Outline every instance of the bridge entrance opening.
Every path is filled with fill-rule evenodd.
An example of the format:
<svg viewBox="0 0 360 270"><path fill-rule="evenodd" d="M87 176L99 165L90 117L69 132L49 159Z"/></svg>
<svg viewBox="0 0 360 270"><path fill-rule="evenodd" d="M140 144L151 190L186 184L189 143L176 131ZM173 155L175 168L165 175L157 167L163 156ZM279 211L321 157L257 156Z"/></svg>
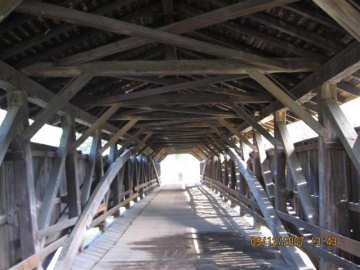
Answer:
<svg viewBox="0 0 360 270"><path fill-rule="evenodd" d="M200 163L195 157L190 154L173 154L168 156L160 163L161 169L161 183L164 185L170 185L174 184L187 185L187 186L200 184Z"/></svg>

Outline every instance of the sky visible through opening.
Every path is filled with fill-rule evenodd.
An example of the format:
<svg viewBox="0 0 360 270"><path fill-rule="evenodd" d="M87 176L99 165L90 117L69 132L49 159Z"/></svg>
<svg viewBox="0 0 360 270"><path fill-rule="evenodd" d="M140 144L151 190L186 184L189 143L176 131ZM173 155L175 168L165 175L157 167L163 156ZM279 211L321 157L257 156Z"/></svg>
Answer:
<svg viewBox="0 0 360 270"><path fill-rule="evenodd" d="M161 167L161 181L162 185L174 184L195 185L200 183L200 162L195 157L190 154L173 154L168 156L160 163Z"/></svg>

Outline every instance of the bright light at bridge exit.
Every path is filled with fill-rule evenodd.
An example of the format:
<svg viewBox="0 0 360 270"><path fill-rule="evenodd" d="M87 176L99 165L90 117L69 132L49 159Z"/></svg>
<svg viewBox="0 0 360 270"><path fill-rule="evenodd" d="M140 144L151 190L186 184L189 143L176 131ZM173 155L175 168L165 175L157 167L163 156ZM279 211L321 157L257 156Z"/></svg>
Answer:
<svg viewBox="0 0 360 270"><path fill-rule="evenodd" d="M161 163L161 181L163 185L170 184L179 184L194 185L200 183L200 162L194 157L190 154L171 154L166 157Z"/></svg>

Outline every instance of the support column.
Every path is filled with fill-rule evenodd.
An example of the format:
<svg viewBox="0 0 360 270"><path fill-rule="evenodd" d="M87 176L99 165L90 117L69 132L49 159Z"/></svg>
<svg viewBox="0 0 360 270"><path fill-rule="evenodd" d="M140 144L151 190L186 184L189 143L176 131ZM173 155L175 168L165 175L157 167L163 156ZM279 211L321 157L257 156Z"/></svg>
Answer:
<svg viewBox="0 0 360 270"><path fill-rule="evenodd" d="M17 127L15 135L10 147L14 153L18 153L14 162L14 177L18 211L17 213L19 222L21 222L19 239L20 239L20 249L21 257L23 260L35 254L39 251L39 243L37 239L37 233L38 229L37 220L37 215L34 174L32 155L30 141L23 138L22 133L28 126L27 99L26 94L22 91L14 91L9 93L8 104L9 107L17 107L21 108L19 121L16 123Z"/></svg>
<svg viewBox="0 0 360 270"><path fill-rule="evenodd" d="M336 130L332 129L331 120L328 116L326 106L331 102L336 102L337 90L333 85L325 84L321 87L319 95L320 96L319 105L319 119L322 124L327 130L327 136L320 136L318 140L318 155L319 177L319 225L322 227L334 232L338 232L347 235L348 231L341 231L340 228L348 227L349 215L348 210L340 207L341 199L346 183L343 182L339 174L339 170L342 164L337 161L336 158L340 153L332 147L338 143ZM320 270L335 270L337 267L324 259L320 259Z"/></svg>
<svg viewBox="0 0 360 270"><path fill-rule="evenodd" d="M69 209L69 218L76 217L80 215L81 211L81 200L79 179L78 162L77 151L72 146L76 140L75 131L75 127L74 118L69 115L65 115L66 120L69 124L70 127L68 156L66 158L66 163L65 165L66 169L67 191L67 198Z"/></svg>
<svg viewBox="0 0 360 270"><path fill-rule="evenodd" d="M275 147L274 159L272 173L273 171L273 176L275 183L275 208L286 213L286 200L287 196L286 183L286 177L285 173L286 169L286 158L285 154L283 150L283 146L279 144L276 144ZM274 116L275 126L274 134L276 138L280 140L280 136L278 128L279 125L286 125L286 111L277 111Z"/></svg>

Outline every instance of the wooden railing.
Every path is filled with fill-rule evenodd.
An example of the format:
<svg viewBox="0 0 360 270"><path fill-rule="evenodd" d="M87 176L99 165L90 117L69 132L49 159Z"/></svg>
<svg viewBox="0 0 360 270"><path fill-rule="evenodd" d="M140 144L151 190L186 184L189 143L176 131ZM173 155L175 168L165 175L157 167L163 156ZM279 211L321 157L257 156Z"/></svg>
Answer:
<svg viewBox="0 0 360 270"><path fill-rule="evenodd" d="M280 219L286 223L294 224L298 228L302 228L310 233L305 238L302 248L305 252L310 252L314 255L325 259L341 267L346 267L343 269L360 269L360 266L351 261L332 252L323 246L317 247L311 243L311 237L321 237L321 239L326 239L329 237L335 237L337 241L336 248L344 251L357 257L360 257L360 241L352 239L337 233L307 222L296 216L290 215L281 211L277 210L277 213ZM256 202L242 195L238 191L226 186L219 181L210 178L204 175L203 179L203 183L209 187L218 191L225 197L237 204L254 217L259 222L260 222L266 226L264 218L258 211L258 207ZM305 235L296 232L290 232L291 235L300 237Z"/></svg>
<svg viewBox="0 0 360 270"><path fill-rule="evenodd" d="M120 195L124 198L120 203L113 207L109 209L102 210L97 212L102 214L94 218L90 226L91 227L95 227L104 222L106 218L110 216L115 214L120 208L128 205L131 201L135 201L141 194L150 190L159 185L156 179L154 179L149 181L142 184L137 185L134 189L137 193L131 193L130 191L124 192ZM36 268L40 265L41 261L45 259L49 255L62 246L67 239L70 234L67 234L62 236L58 239L41 249L39 253L33 255L13 266L8 270L31 270ZM38 231L37 235L38 239L42 239L47 236L58 233L64 230L73 227L76 223L79 217L75 217L57 223L45 229ZM129 197L125 199L127 195L131 195Z"/></svg>

